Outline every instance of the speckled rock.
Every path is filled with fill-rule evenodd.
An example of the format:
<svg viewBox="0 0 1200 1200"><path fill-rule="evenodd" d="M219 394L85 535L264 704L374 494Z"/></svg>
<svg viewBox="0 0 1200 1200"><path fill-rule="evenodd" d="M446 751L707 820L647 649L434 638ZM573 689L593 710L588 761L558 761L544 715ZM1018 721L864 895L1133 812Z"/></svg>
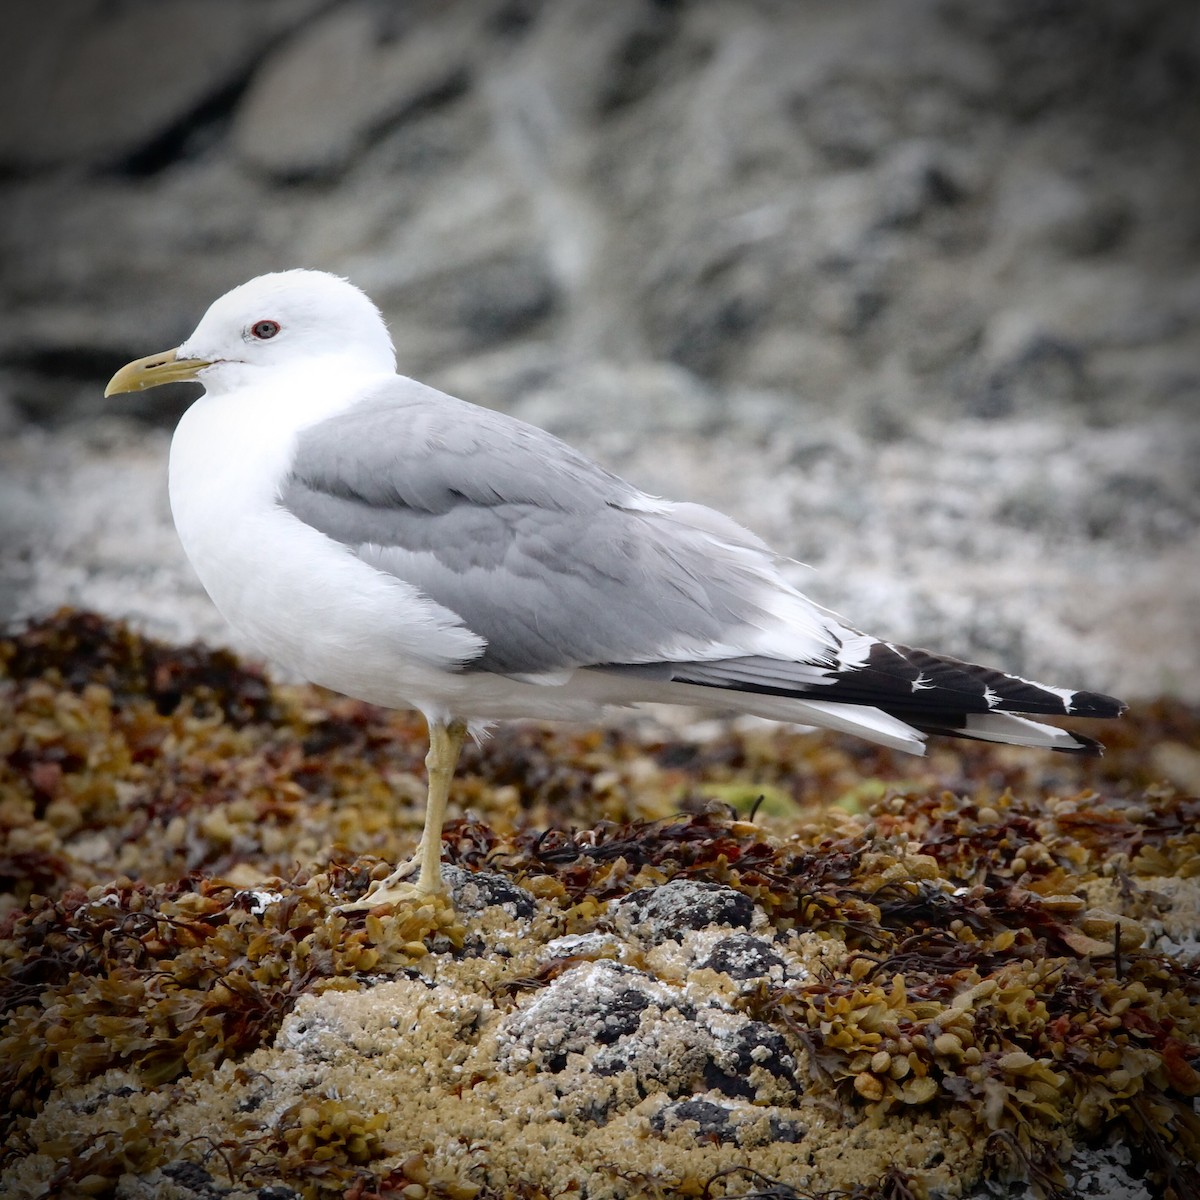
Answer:
<svg viewBox="0 0 1200 1200"><path fill-rule="evenodd" d="M771 977L773 972L784 967L784 961L774 950L768 941L746 934L735 934L723 938L713 946L708 956L701 965L727 975L734 979L743 980Z"/></svg>
<svg viewBox="0 0 1200 1200"><path fill-rule="evenodd" d="M604 1123L648 1093L671 1095L707 1093L764 1104L792 1102L797 1092L796 1062L782 1038L770 1028L731 1010L717 995L705 997L622 964L601 960L569 969L501 1023L497 1032L500 1063L513 1072L532 1065L555 1076L560 1107L574 1119ZM584 1077L608 1081L581 1091L580 1082Z"/></svg>
<svg viewBox="0 0 1200 1200"><path fill-rule="evenodd" d="M632 933L652 945L668 939L680 941L685 931L702 929L713 924L745 929L764 920L748 897L730 888L706 882L679 879L653 889L631 893L613 907L613 919L619 929Z"/></svg>
<svg viewBox="0 0 1200 1200"><path fill-rule="evenodd" d="M524 921L533 916L535 909L535 899L530 893L502 875L484 871L470 872L450 864L443 864L441 874L452 895L456 909L465 914L476 915L493 906L500 908L511 918Z"/></svg>

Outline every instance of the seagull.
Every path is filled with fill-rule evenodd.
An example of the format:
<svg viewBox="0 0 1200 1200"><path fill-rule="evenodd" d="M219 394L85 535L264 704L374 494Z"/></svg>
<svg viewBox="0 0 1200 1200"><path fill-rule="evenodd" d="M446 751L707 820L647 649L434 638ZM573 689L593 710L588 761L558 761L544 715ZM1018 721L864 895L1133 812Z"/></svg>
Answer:
<svg viewBox="0 0 1200 1200"><path fill-rule="evenodd" d="M205 387L178 424L170 449L169 496L177 532L195 572L229 625L263 656L318 684L373 704L417 709L428 721L427 810L418 852L346 909L411 902L441 891L441 837L451 782L465 737L507 718L594 721L610 706L662 703L718 708L854 734L894 749L922 755L929 734L1081 753L1099 753L1099 742L1032 717L1114 718L1126 707L1110 696L1059 687L866 635L808 598L784 578L788 563L751 532L712 508L649 496L541 428L448 395L396 372L394 348L381 312L359 288L330 273L297 269L259 276L219 297L180 347L131 362L112 376L106 396L191 380Z"/></svg>

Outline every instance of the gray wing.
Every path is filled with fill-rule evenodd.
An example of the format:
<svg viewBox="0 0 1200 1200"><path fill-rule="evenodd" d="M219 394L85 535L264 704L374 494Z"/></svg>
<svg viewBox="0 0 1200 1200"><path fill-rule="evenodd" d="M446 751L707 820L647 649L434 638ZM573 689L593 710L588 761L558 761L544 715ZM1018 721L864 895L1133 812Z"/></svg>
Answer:
<svg viewBox="0 0 1200 1200"><path fill-rule="evenodd" d="M697 516L693 524L664 515L640 492L544 431L401 378L344 413L304 430L278 498L282 507L377 567L411 583L486 640L486 649L468 667L519 676L598 664L647 662L698 655L698 648L725 643L733 630L760 627L772 618L759 608L770 557L752 535L711 511L680 505ZM740 553L721 555L736 534Z"/></svg>

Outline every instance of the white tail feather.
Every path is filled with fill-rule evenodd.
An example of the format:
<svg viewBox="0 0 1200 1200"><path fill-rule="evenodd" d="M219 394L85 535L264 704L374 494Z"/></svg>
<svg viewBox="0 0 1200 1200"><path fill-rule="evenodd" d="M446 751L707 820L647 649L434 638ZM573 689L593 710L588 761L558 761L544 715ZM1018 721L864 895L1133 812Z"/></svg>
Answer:
<svg viewBox="0 0 1200 1200"><path fill-rule="evenodd" d="M608 704L653 703L678 704L711 709L726 709L771 720L826 728L851 734L897 750L918 755L925 754L925 734L901 720L873 707L832 702L803 700L789 697L627 676L617 676L585 670L577 672L572 681L572 691Z"/></svg>
<svg viewBox="0 0 1200 1200"><path fill-rule="evenodd" d="M923 733L891 715L872 707L822 702L788 700L788 721L807 723L855 735L888 747L917 755L924 755L926 750ZM740 706L749 709L744 699Z"/></svg>
<svg viewBox="0 0 1200 1200"><path fill-rule="evenodd" d="M1078 749L1081 744L1069 731L1013 714L990 713L986 714L971 714L967 716L963 732L978 740L1029 747L1068 749Z"/></svg>

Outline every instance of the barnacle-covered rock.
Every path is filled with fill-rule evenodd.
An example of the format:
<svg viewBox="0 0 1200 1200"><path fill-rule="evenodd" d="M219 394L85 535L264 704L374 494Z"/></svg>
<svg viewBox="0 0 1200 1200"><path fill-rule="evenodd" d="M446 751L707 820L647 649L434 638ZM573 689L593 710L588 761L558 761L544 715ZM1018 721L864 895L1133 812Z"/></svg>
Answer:
<svg viewBox="0 0 1200 1200"><path fill-rule="evenodd" d="M511 918L527 919L533 916L536 907L535 898L503 875L485 871L468 871L455 865L445 865L442 869L442 877L449 889L455 909L464 915L478 915L491 906L502 908Z"/></svg>
<svg viewBox="0 0 1200 1200"><path fill-rule="evenodd" d="M748 934L731 934L716 942L702 965L736 980L743 980L770 977L773 973L784 969L784 961L767 940Z"/></svg>
<svg viewBox="0 0 1200 1200"><path fill-rule="evenodd" d="M679 940L683 931L700 929L713 925L748 928L754 923L754 906L745 895L731 887L685 879L677 879L652 888L637 889L612 904L613 917L619 929L635 933L652 944L668 939Z"/></svg>

